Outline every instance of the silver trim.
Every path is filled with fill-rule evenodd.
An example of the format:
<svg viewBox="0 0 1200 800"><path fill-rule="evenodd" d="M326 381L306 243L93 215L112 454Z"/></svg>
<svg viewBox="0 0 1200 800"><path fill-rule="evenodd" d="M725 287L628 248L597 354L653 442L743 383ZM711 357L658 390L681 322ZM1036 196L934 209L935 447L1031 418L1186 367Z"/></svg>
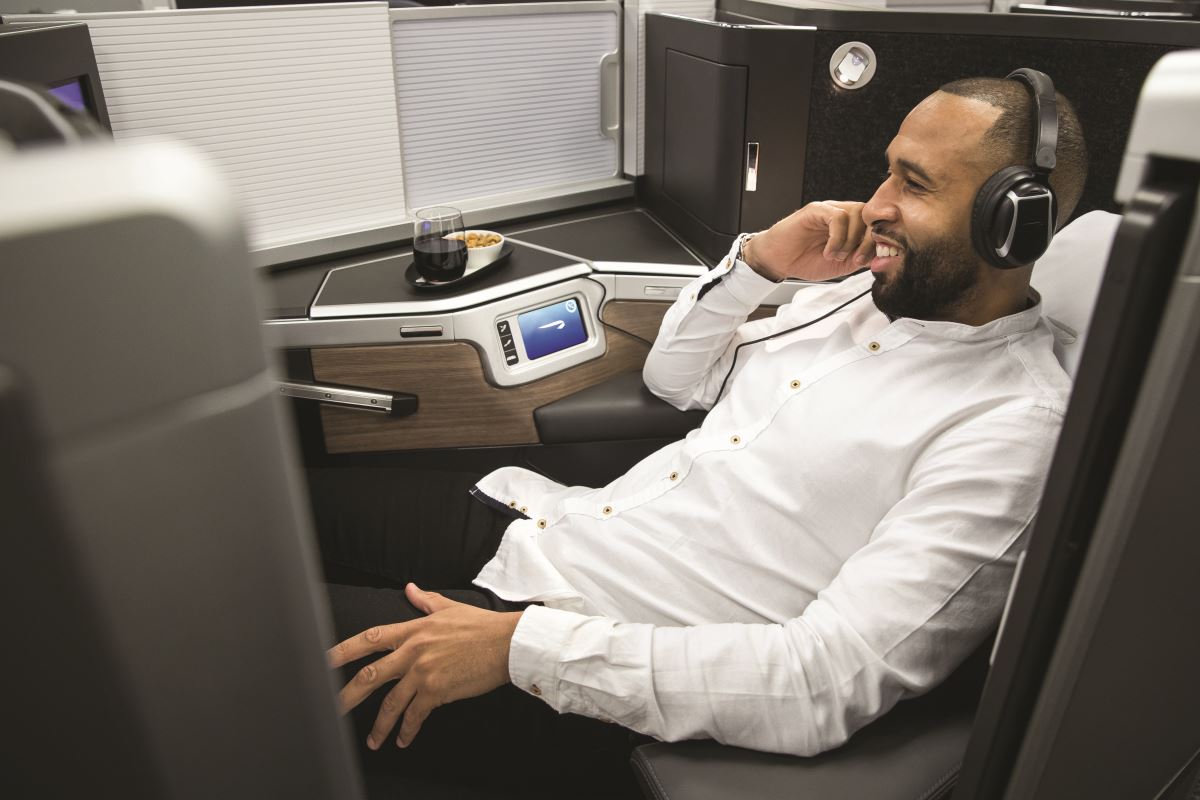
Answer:
<svg viewBox="0 0 1200 800"><path fill-rule="evenodd" d="M1013 203L1014 210L1008 233L1004 243L996 251L999 258L1006 258L1011 250L1020 214L1020 206L1021 202L1036 200L1043 201L1051 201L1051 195L1049 191L1043 190L1037 194L1023 197L1017 195L1015 191L1011 190L1006 193L1006 197ZM1047 245L1051 239L1054 231L1054 221L1052 217L1053 203L1047 202Z"/></svg>
<svg viewBox="0 0 1200 800"><path fill-rule="evenodd" d="M510 3L505 4L471 5L390 9L389 14L390 21L406 19L437 19L463 17L516 16L609 11L621 15L621 4L610 0L582 0L578 2Z"/></svg>
<svg viewBox="0 0 1200 800"><path fill-rule="evenodd" d="M456 201L455 205L463 212L464 224L473 228L484 227L513 219L568 210L581 206L626 199L634 196L633 181L615 177L575 184L568 184L487 197ZM342 253L412 240L411 217L406 217L393 225L338 235L320 239L254 250L249 254L253 267L266 267L338 255Z"/></svg>
<svg viewBox="0 0 1200 800"><path fill-rule="evenodd" d="M562 371L602 356L606 350L605 332L597 317L597 310L604 293L602 286L589 279L577 278L568 282L540 288L518 297L510 297L487 306L465 310L454 315L457 339L472 344L481 354L481 364L490 383L502 387L522 385ZM582 302L581 312L588 330L588 338L585 342L554 354L532 361L525 359L523 343L518 339L522 361L513 368L506 364L496 325L501 320L513 318L524 311L535 309L574 297Z"/></svg>
<svg viewBox="0 0 1200 800"><path fill-rule="evenodd" d="M580 263L561 267L492 287L450 297L427 300L337 305L320 305L320 292L311 307L310 318L317 319L385 316L415 314L434 314L440 312L452 312L466 307L487 303L574 278L590 274L591 270L588 265ZM330 271L330 275L336 271L353 267L343 267Z"/></svg>
<svg viewBox="0 0 1200 800"><path fill-rule="evenodd" d="M675 276L691 278L699 277L707 272L708 268L702 265L631 262L599 261L591 263L595 272L625 275Z"/></svg>
<svg viewBox="0 0 1200 800"><path fill-rule="evenodd" d="M832 55L829 62L829 72L831 79L837 87L847 90L857 90L870 83L875 74L877 66L877 57L873 49L868 45L860 41L850 41L844 43L837 48ZM838 68L853 49L865 52L867 59L867 63L862 72L854 81L848 81L838 73Z"/></svg>
<svg viewBox="0 0 1200 800"><path fill-rule="evenodd" d="M164 14L193 16L223 13L260 13L266 10L282 8L294 9L295 5L274 5L264 4L260 6L230 7L216 7L196 9L154 8L149 10L137 9L125 9L109 11L79 11L79 16L106 18L116 18L120 17L143 18L150 14ZM22 13L20 14L3 14L5 22L40 23L71 22L74 17L70 14ZM342 2L305 4L305 8L320 9L343 9L368 6L372 7L385 6L384 2Z"/></svg>
<svg viewBox="0 0 1200 800"><path fill-rule="evenodd" d="M562 222L554 222L544 225L536 225L532 228L524 228L512 231L512 235L518 236L529 233L535 230L545 230L549 228L557 228L561 225L569 225L578 222L588 222L594 219L602 219L619 216L625 213L639 213L653 223L675 243L693 258L697 264L708 270L707 261L702 258L689 245L653 216L639 209L625 209L621 211L609 211L605 213L597 213L593 216L574 219L566 219ZM612 264L617 261L607 261ZM572 254L570 258L576 258Z"/></svg>
<svg viewBox="0 0 1200 800"><path fill-rule="evenodd" d="M602 136L621 144L621 53L619 49L603 55L599 61L600 101L600 132Z"/></svg>
<svg viewBox="0 0 1200 800"><path fill-rule="evenodd" d="M441 325L419 325L415 326L403 326L399 329L401 338L438 338L442 336L443 328Z"/></svg>
<svg viewBox="0 0 1200 800"><path fill-rule="evenodd" d="M745 191L750 192L756 191L759 165L760 144L757 142L747 142L746 168L745 185Z"/></svg>
<svg viewBox="0 0 1200 800"><path fill-rule="evenodd" d="M653 12L658 16L668 17L696 22L716 27L727 29L775 30L784 31L807 30L815 31L818 27L807 25L780 25L768 23L760 24L735 23L706 19L682 14Z"/></svg>
<svg viewBox="0 0 1200 800"><path fill-rule="evenodd" d="M279 393L289 397L316 401L324 404L370 412L391 413L393 406L393 394L353 389L336 386L290 382L279 382Z"/></svg>
<svg viewBox="0 0 1200 800"><path fill-rule="evenodd" d="M269 346L278 349L396 344L423 344L433 342L455 340L453 315L422 317L394 317L331 319L290 319L268 320L263 323L264 335ZM414 323L436 323L443 331L439 337L427 337L417 340L402 338L400 329Z"/></svg>

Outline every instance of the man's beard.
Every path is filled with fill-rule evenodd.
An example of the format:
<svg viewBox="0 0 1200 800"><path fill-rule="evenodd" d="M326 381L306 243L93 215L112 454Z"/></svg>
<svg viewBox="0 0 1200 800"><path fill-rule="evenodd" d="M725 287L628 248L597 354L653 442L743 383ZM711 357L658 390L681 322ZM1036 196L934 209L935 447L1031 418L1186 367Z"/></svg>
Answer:
<svg viewBox="0 0 1200 800"><path fill-rule="evenodd" d="M953 319L955 310L962 306L976 287L978 279L977 259L969 243L945 237L919 249L910 248L907 241L880 228L877 233L895 241L903 248L903 264L899 272L888 276L877 272L872 290L873 303L883 312L893 318L904 317L931 320Z"/></svg>

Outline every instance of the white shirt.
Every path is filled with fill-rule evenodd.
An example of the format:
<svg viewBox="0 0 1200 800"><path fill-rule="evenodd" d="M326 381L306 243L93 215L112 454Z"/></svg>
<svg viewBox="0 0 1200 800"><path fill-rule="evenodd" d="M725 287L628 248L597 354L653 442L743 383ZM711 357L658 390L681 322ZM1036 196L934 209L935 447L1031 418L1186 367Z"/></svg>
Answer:
<svg viewBox="0 0 1200 800"><path fill-rule="evenodd" d="M649 456L604 488L566 487L518 467L504 468L484 477L478 488L495 500L525 508L530 519L514 521L475 583L507 599L544 602L525 611L511 642L509 668L512 682L558 709L611 720L667 741L704 737L759 750L807 755L835 747L901 700L939 684L997 623L1016 557L1036 508L1069 393L1069 380L1052 354L1053 334L1041 317L1040 304L982 326L886 318L867 296L812 327L742 349L724 395L696 431ZM869 272L835 284L804 287L774 318L744 322L775 285L732 256L685 289L667 314L645 367L644 380L655 393L680 408L709 408L732 361L735 345L818 317L872 285Z"/></svg>

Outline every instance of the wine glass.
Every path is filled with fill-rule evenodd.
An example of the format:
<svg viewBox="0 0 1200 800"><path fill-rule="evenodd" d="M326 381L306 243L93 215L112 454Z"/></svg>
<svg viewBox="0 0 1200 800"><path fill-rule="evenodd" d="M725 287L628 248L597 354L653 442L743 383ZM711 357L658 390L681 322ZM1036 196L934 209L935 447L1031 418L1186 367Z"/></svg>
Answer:
<svg viewBox="0 0 1200 800"><path fill-rule="evenodd" d="M429 283L442 283L461 278L465 271L468 251L462 217L458 209L446 206L438 206L417 210L414 215L413 258L417 272Z"/></svg>

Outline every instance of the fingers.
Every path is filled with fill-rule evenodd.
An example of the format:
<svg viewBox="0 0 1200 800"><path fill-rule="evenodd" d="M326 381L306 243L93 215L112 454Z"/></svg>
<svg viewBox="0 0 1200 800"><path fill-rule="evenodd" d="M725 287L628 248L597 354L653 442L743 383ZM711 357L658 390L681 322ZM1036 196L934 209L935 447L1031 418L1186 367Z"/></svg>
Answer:
<svg viewBox="0 0 1200 800"><path fill-rule="evenodd" d="M400 678L408 673L415 658L416 648L409 646L401 646L397 651L364 666L339 692L339 707L342 714L349 712L385 683Z"/></svg>
<svg viewBox="0 0 1200 800"><path fill-rule="evenodd" d="M871 261L875 254L875 241L871 238L869 226L864 231L861 241L855 252L854 260L854 264L859 267L866 266Z"/></svg>
<svg viewBox="0 0 1200 800"><path fill-rule="evenodd" d="M841 262L845 261L860 248L867 233L867 227L861 212L863 203L845 203L825 202L818 204L827 226L828 237L823 253L824 259Z"/></svg>
<svg viewBox="0 0 1200 800"><path fill-rule="evenodd" d="M396 645L394 639L396 624L387 626L375 626L330 648L327 653L330 668L337 668L375 652L394 649Z"/></svg>
<svg viewBox="0 0 1200 800"><path fill-rule="evenodd" d="M406 596L410 603L426 614L430 614L457 604L451 600L435 592L422 591L415 583L408 583L405 590Z"/></svg>
<svg viewBox="0 0 1200 800"><path fill-rule="evenodd" d="M370 749L377 750L388 737L402 714L408 708L416 693L416 682L410 673L400 680L385 696L371 731L367 738L367 744Z"/></svg>
<svg viewBox="0 0 1200 800"><path fill-rule="evenodd" d="M435 707L436 703L431 701L431 695L427 693L421 693L409 704L404 716L396 742L399 747L406 747L412 743L426 719Z"/></svg>

